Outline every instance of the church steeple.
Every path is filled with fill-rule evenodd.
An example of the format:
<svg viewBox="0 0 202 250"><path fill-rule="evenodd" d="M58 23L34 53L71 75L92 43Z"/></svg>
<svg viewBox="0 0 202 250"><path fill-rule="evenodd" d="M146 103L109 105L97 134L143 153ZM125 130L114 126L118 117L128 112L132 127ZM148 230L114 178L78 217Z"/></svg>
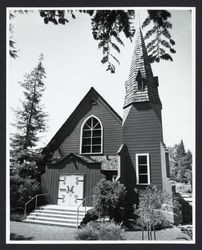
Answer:
<svg viewBox="0 0 202 250"><path fill-rule="evenodd" d="M158 92L158 77L154 77L152 71L150 63L142 33L141 28L139 28L136 32L134 53L133 54L131 66L129 75L129 79L125 82L126 91L124 104L124 108L128 106L133 103L148 102L154 103L157 104L161 104L161 103Z"/></svg>

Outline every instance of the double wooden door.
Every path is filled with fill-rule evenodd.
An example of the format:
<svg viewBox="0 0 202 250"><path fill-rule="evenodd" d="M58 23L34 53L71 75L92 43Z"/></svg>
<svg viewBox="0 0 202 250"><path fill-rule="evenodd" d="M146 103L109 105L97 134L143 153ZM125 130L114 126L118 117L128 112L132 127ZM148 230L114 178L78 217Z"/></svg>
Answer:
<svg viewBox="0 0 202 250"><path fill-rule="evenodd" d="M61 174L59 177L59 181L58 200L58 205L74 206L78 206L83 199L84 185L84 175Z"/></svg>

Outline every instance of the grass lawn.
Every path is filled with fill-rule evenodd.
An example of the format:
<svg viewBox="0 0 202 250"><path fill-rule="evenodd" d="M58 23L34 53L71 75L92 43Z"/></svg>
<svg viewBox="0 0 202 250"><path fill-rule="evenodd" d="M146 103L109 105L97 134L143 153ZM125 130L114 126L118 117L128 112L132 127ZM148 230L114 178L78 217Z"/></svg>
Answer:
<svg viewBox="0 0 202 250"><path fill-rule="evenodd" d="M10 240L23 240L27 241L27 240L31 241L56 240L74 240L74 236L77 229L71 228L62 227L54 226L42 225L32 224L20 222L16 222L12 221L10 225ZM189 238L185 236L187 235L182 234L179 228L173 227L175 228L164 229L166 230L161 230L156 232L156 236L157 240L179 240L176 238L181 238L181 240L183 240L182 236L183 237ZM142 234L143 233L139 231L136 231L132 232L125 232L126 241L127 240L141 240ZM146 231L145 233L145 239L146 237Z"/></svg>

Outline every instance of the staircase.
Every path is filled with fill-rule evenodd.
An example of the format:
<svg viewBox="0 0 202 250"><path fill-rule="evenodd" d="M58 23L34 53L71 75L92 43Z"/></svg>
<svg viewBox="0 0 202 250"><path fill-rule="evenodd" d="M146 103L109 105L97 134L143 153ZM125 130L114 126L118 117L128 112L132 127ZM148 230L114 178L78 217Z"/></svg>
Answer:
<svg viewBox="0 0 202 250"><path fill-rule="evenodd" d="M59 226L69 227L76 228L77 226L77 207L68 206L54 205L47 205L39 207L29 214L23 221L23 222L30 223ZM85 215L85 207L81 207L79 209L79 213L78 222L80 225L80 223ZM90 207L86 207L86 211L87 211L92 208Z"/></svg>

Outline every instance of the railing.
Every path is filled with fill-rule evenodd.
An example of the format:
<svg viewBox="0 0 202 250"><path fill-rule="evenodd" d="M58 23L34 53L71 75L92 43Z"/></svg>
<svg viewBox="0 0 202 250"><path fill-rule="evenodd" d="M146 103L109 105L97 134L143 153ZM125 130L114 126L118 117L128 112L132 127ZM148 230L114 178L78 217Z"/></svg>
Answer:
<svg viewBox="0 0 202 250"><path fill-rule="evenodd" d="M35 210L37 207L38 197L41 196L50 196L50 194L48 193L44 193L46 194L38 194L33 197L26 203L25 202L24 216L24 220L26 218L27 214L27 208L28 204L31 204L29 203L35 199Z"/></svg>
<svg viewBox="0 0 202 250"><path fill-rule="evenodd" d="M79 224L79 210L81 206L85 203L84 208L85 206L85 215L86 213L86 206L87 208L86 203L87 199L92 198L92 196L86 196L82 201L78 207L77 208L77 227Z"/></svg>

